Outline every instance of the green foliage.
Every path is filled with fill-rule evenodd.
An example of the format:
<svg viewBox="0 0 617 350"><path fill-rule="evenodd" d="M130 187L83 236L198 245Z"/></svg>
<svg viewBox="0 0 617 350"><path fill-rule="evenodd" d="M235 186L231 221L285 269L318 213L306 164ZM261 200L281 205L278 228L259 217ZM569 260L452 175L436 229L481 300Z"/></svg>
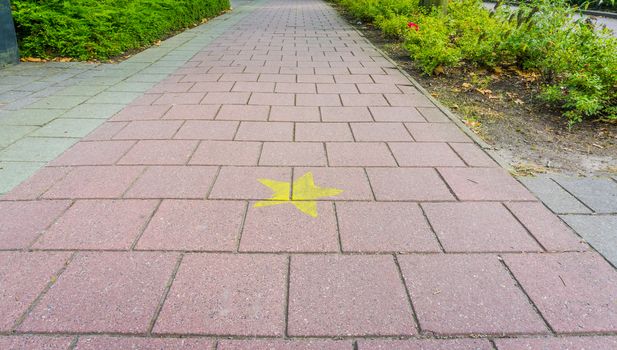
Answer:
<svg viewBox="0 0 617 350"><path fill-rule="evenodd" d="M515 66L540 72L544 81L541 98L562 108L570 125L588 118L617 119L617 39L608 30L597 27L592 22L575 16L577 10L567 5L567 0L533 0L520 3L518 9L497 5L493 11L485 10L480 0L450 0L447 15L436 9L429 13L419 9L416 2L400 1L398 7L392 4L397 0L337 0L353 15L374 22L388 36L402 40L410 55L427 74L431 74L439 67L452 67L466 64L486 67ZM406 26L409 21L419 24L419 31Z"/></svg>
<svg viewBox="0 0 617 350"><path fill-rule="evenodd" d="M25 56L47 58L58 57L70 57L82 60L97 59L105 60L129 50L149 45L174 31L187 27L205 18L216 16L222 11L229 8L229 0L52 0L12 0L13 12L21 54Z"/></svg>

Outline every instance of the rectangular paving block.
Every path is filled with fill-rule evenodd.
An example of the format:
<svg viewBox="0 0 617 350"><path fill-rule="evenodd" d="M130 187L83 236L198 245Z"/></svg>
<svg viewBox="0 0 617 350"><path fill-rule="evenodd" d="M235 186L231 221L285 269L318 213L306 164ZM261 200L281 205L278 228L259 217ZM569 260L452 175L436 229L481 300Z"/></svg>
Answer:
<svg viewBox="0 0 617 350"><path fill-rule="evenodd" d="M93 119L107 119L117 113L124 108L124 104L101 104L85 103L75 107L71 109L59 116L61 118L86 119L92 118Z"/></svg>
<svg viewBox="0 0 617 350"><path fill-rule="evenodd" d="M93 165L114 165L135 143L135 141L94 141L90 142L78 142L48 165L52 166L70 166Z"/></svg>
<svg viewBox="0 0 617 350"><path fill-rule="evenodd" d="M488 154L481 150L479 146L475 144L469 143L450 143L450 145L454 150L469 166L474 167L497 167L499 166L494 160L490 158Z"/></svg>
<svg viewBox="0 0 617 350"><path fill-rule="evenodd" d="M416 108L410 107L369 107L375 121L380 122L424 122L426 121L418 111Z"/></svg>
<svg viewBox="0 0 617 350"><path fill-rule="evenodd" d="M43 198L49 199L58 198L120 198L137 177L143 172L143 167L135 166L85 166L74 168L62 179L54 184L43 194Z"/></svg>
<svg viewBox="0 0 617 350"><path fill-rule="evenodd" d="M295 123L295 141L316 141L320 142L327 141L354 141L354 139L349 126L347 123Z"/></svg>
<svg viewBox="0 0 617 350"><path fill-rule="evenodd" d="M223 105L219 111L216 117L217 120L252 120L263 121L267 120L269 115L270 107L266 106L230 105Z"/></svg>
<svg viewBox="0 0 617 350"><path fill-rule="evenodd" d="M320 107L323 122L369 122L373 121L372 115L367 107Z"/></svg>
<svg viewBox="0 0 617 350"><path fill-rule="evenodd" d="M28 349L39 350L65 350L69 349L74 337L70 336L52 336L30 335L15 335L11 336L0 336L0 348L10 350Z"/></svg>
<svg viewBox="0 0 617 350"><path fill-rule="evenodd" d="M354 136L357 141L413 141L409 133L402 123L350 123Z"/></svg>
<svg viewBox="0 0 617 350"><path fill-rule="evenodd" d="M210 140L232 140L238 130L239 122L235 121L225 121L195 120L187 120L173 137L176 139L187 139Z"/></svg>
<svg viewBox="0 0 617 350"><path fill-rule="evenodd" d="M543 250L536 241L506 208L501 203L464 202L460 203L426 203L422 204L428 219L440 240L446 252L468 252L539 251Z"/></svg>
<svg viewBox="0 0 617 350"><path fill-rule="evenodd" d="M177 256L169 253L139 252L85 252L77 255L58 279L35 307L29 313L18 330L28 332L98 332L143 333L147 331L177 261Z"/></svg>
<svg viewBox="0 0 617 350"><path fill-rule="evenodd" d="M328 339L324 340L320 339L300 339L292 340L270 339L238 340L231 340L223 339L218 342L217 350L237 350L248 349L263 350L267 349L278 350L352 350L352 342L348 340L332 340Z"/></svg>
<svg viewBox="0 0 617 350"><path fill-rule="evenodd" d="M368 176L376 198L379 201L401 200L406 201L434 201L453 200L455 199L446 185L434 169L426 168L371 168L367 170Z"/></svg>
<svg viewBox="0 0 617 350"><path fill-rule="evenodd" d="M332 196L319 197L319 200L373 200L373 195L366 174L362 168L353 168L349 167L343 168L317 167L299 167L294 169L294 181L299 181L299 179L309 174L313 177L314 184L319 187L324 188L333 188L343 191ZM298 193L295 190L297 184L292 184L292 198L297 199L303 199L298 197Z"/></svg>
<svg viewBox="0 0 617 350"><path fill-rule="evenodd" d="M555 332L560 333L586 333L615 332L617 325L617 271L596 253L588 253L562 253L546 255L508 255L504 257L506 263L518 281Z"/></svg>
<svg viewBox="0 0 617 350"><path fill-rule="evenodd" d="M80 140L83 141L101 141L110 140L121 130L128 125L128 122L105 122L85 137Z"/></svg>
<svg viewBox="0 0 617 350"><path fill-rule="evenodd" d="M247 104L251 94L250 92L208 92L203 100L202 98L201 104L208 105L243 105Z"/></svg>
<svg viewBox="0 0 617 350"><path fill-rule="evenodd" d="M617 213L617 182L607 178L595 178L591 177L585 178L578 178L558 176L553 179L570 193L597 213Z"/></svg>
<svg viewBox="0 0 617 350"><path fill-rule="evenodd" d="M250 202L240 242L239 250L245 252L331 252L339 250L336 221L333 204L329 202L315 202L316 213L314 217L300 210L303 201L296 205L295 202L281 202L271 201L267 203Z"/></svg>
<svg viewBox="0 0 617 350"><path fill-rule="evenodd" d="M323 166L327 165L327 161L323 144L319 143L305 142L264 142L262 152L259 162L260 165L269 166Z"/></svg>
<svg viewBox="0 0 617 350"><path fill-rule="evenodd" d="M207 120L215 119L214 118L220 107L220 105L188 105L179 104L175 105L172 105L170 109L165 113L162 119L175 119L184 120L188 119Z"/></svg>
<svg viewBox="0 0 617 350"><path fill-rule="evenodd" d="M104 336L106 335L96 336L89 335L87 336L81 336L74 349L77 350L98 350L121 349L139 349L152 350L157 349L180 350L195 350L212 349L213 343L212 339L196 338L153 338L118 336Z"/></svg>
<svg viewBox="0 0 617 350"><path fill-rule="evenodd" d="M550 251L585 251L589 249L588 245L554 214L549 211L542 203L534 202L528 202L522 203L511 202L505 204L508 208L539 242L544 248Z"/></svg>
<svg viewBox="0 0 617 350"><path fill-rule="evenodd" d="M421 167L460 167L465 165L456 153L445 143L429 143L407 142L392 142L388 144L397 162L400 166Z"/></svg>
<svg viewBox="0 0 617 350"><path fill-rule="evenodd" d="M407 128L415 140L421 142L472 142L470 138L461 131L456 125L448 123L406 123Z"/></svg>
<svg viewBox="0 0 617 350"><path fill-rule="evenodd" d="M252 93L248 103L250 105L258 105L275 106L273 105L282 106L293 106L295 103L295 95L288 93L259 93L255 92L257 93Z"/></svg>
<svg viewBox="0 0 617 350"><path fill-rule="evenodd" d="M506 201L510 200L517 201L535 201L536 199L528 190L502 169L498 168L440 168L439 172L460 200L499 200Z"/></svg>
<svg viewBox="0 0 617 350"><path fill-rule="evenodd" d="M548 176L537 176L535 177L519 177L518 179L545 204L555 213L577 213L582 214L587 213L591 213L590 209L577 199L566 191Z"/></svg>
<svg viewBox="0 0 617 350"><path fill-rule="evenodd" d="M293 336L391 336L412 335L417 333L410 304L395 264L393 258L385 255L371 256L353 255L349 256L331 255L295 255L291 257L288 316L288 333Z"/></svg>
<svg viewBox="0 0 617 350"><path fill-rule="evenodd" d="M12 111L7 111L0 116L0 125L33 126L42 126L53 120L63 114L67 110L59 109L46 109L24 108Z"/></svg>
<svg viewBox="0 0 617 350"><path fill-rule="evenodd" d="M136 245L136 249L145 250L176 250L199 251L235 251L246 207L246 203L238 201L206 201L184 200L164 200Z"/></svg>
<svg viewBox="0 0 617 350"><path fill-rule="evenodd" d="M314 94L296 94L295 102L297 106L313 106L317 107L328 106L341 106L342 104L339 96L335 94Z"/></svg>
<svg viewBox="0 0 617 350"><path fill-rule="evenodd" d="M437 350L493 350L493 348L489 341L485 339L420 339L398 340L390 340L362 339L358 341L358 350Z"/></svg>
<svg viewBox="0 0 617 350"><path fill-rule="evenodd" d="M396 166L396 163L389 149L385 143L363 143L341 142L331 143L326 143L327 154L330 166L362 166L366 167L383 166Z"/></svg>
<svg viewBox="0 0 617 350"><path fill-rule="evenodd" d="M272 106L270 112L269 119L267 120L274 121L288 121L307 122L320 121L320 112L318 107L294 106Z"/></svg>
<svg viewBox="0 0 617 350"><path fill-rule="evenodd" d="M496 339L495 342L498 350L520 350L533 349L554 350L577 349L604 349L609 350L617 347L617 337L613 336L583 336L579 337L554 337L532 338L512 338Z"/></svg>
<svg viewBox="0 0 617 350"><path fill-rule="evenodd" d="M283 335L285 326L284 309L287 266L286 257L277 255L190 254L184 257L164 305L154 327L154 333L194 334L205 334L255 336L259 335L278 336Z"/></svg>
<svg viewBox="0 0 617 350"><path fill-rule="evenodd" d="M419 322L420 330L441 335L472 334L489 334L502 335L548 333L545 324L495 255L459 255L449 254L447 255L406 255L397 257Z"/></svg>
<svg viewBox="0 0 617 350"><path fill-rule="evenodd" d="M31 200L36 199L53 185L53 184L61 179L69 172L70 168L58 167L41 167L44 165L40 163L36 163L36 169L32 169L33 175L26 179L25 178L29 175L24 169L18 168L16 176L19 180L14 184L10 183L7 179L3 177L3 182L10 192L0 196L0 199L5 200ZM7 163L0 163L0 167L5 167ZM31 164L29 163L16 163L19 164ZM7 173L1 171L0 171L3 175Z"/></svg>
<svg viewBox="0 0 617 350"><path fill-rule="evenodd" d="M210 199L254 199L258 200L271 198L273 194L272 190L268 187L259 182L260 179L274 180L280 182L291 182L292 178L291 172L291 168L279 167L222 167L210 194Z"/></svg>
<svg viewBox="0 0 617 350"><path fill-rule="evenodd" d="M42 252L0 252L0 307L2 311L0 315L0 331L9 332L13 330L14 325L27 310L31 304L52 280L68 259L71 253L63 252L46 253ZM0 338L0 345L8 340Z"/></svg>
<svg viewBox="0 0 617 350"><path fill-rule="evenodd" d="M202 199L206 197L216 175L217 167L201 166L153 166L146 169L146 171L137 179L126 193L124 198L166 198L189 199Z"/></svg>
<svg viewBox="0 0 617 350"><path fill-rule="evenodd" d="M51 161L79 140L76 138L60 138L26 137L17 141L6 148L0 151L0 161L11 161L44 162Z"/></svg>
<svg viewBox="0 0 617 350"><path fill-rule="evenodd" d="M183 121L168 120L163 121L132 121L112 138L118 140L161 139L171 139L181 127Z"/></svg>
<svg viewBox="0 0 617 350"><path fill-rule="evenodd" d="M202 141L191 158L189 164L196 165L257 165L259 157L261 153L262 143L258 142L217 141Z"/></svg>
<svg viewBox="0 0 617 350"><path fill-rule="evenodd" d="M343 251L352 252L442 252L437 240L417 204L413 203L350 202L349 202L338 202L336 206L341 242Z"/></svg>
<svg viewBox="0 0 617 350"><path fill-rule="evenodd" d="M615 243L617 239L617 216L612 216L568 215L563 215L561 218L601 254L614 265L617 266L617 246Z"/></svg>
<svg viewBox="0 0 617 350"><path fill-rule="evenodd" d="M134 105L132 106L128 106L116 114L111 119L111 121L124 121L147 120L158 120L162 118L171 107L168 105Z"/></svg>
<svg viewBox="0 0 617 350"><path fill-rule="evenodd" d="M196 148L199 141L179 140L143 140L137 142L118 162L118 164L139 165L179 165L186 164Z"/></svg>
<svg viewBox="0 0 617 350"><path fill-rule="evenodd" d="M76 201L65 213L48 228L35 243L33 247L37 249L120 249L128 250L141 232L157 206L159 202L151 200L86 200L84 201Z"/></svg>
<svg viewBox="0 0 617 350"><path fill-rule="evenodd" d="M33 131L38 129L34 126L13 126L7 125L0 128L0 149L6 147L12 143L20 139Z"/></svg>
<svg viewBox="0 0 617 350"><path fill-rule="evenodd" d="M290 122L250 122L242 121L235 136L235 140L248 141L292 141L294 137L294 124Z"/></svg>
<svg viewBox="0 0 617 350"><path fill-rule="evenodd" d="M46 164L43 162L12 162L0 161L0 194L7 193L27 179Z"/></svg>

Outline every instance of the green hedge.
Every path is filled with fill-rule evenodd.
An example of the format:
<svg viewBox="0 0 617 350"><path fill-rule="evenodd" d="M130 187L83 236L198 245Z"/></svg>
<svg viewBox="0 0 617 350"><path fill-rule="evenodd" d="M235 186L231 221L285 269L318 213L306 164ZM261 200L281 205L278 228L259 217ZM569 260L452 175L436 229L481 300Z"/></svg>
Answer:
<svg viewBox="0 0 617 350"><path fill-rule="evenodd" d="M575 10L566 4L565 0L531 0L526 3L521 3L518 9L502 6L493 11L485 9L480 0L450 0L447 14L437 11L428 11L418 6L418 0L335 0L357 18L373 22L387 36L400 40L412 59L429 75L442 68L466 65L495 68L514 66L540 74L542 81L542 91L541 98L561 108L569 123L573 124L587 118L596 119L617 120L617 39L611 32L583 19L577 19Z"/></svg>
<svg viewBox="0 0 617 350"><path fill-rule="evenodd" d="M203 19L215 16L230 7L229 0L12 0L12 8L22 57L50 58L55 57L68 57L84 60L98 59L103 60L119 55L128 50L148 46L172 32L185 28Z"/></svg>

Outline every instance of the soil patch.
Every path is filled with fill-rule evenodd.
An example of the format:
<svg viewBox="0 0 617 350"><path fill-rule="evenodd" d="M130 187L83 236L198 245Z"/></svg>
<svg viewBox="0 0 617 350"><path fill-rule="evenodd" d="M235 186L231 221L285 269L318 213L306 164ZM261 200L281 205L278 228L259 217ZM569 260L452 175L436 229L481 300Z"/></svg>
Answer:
<svg viewBox="0 0 617 350"><path fill-rule="evenodd" d="M536 75L513 68L494 71L488 71L472 67L464 67L453 69L447 69L440 75L428 76L416 67L400 44L395 43L383 37L380 31L372 26L353 21L347 17L349 21L375 45L384 51L437 99L446 106L487 143L492 146L499 157L512 167L513 171L521 175L546 172L557 172L571 174L590 175L617 174L617 123L598 121L585 121L576 125L569 129L565 118L561 116L559 110L553 108L537 98L541 82Z"/></svg>

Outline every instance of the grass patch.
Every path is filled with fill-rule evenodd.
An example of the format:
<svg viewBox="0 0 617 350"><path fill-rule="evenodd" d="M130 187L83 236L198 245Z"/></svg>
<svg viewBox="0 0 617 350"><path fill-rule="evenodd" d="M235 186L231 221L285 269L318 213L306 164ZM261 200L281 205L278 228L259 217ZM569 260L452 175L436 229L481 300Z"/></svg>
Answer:
<svg viewBox="0 0 617 350"><path fill-rule="evenodd" d="M80 60L107 60L130 50L148 46L175 31L183 29L200 22L204 19L216 16L230 7L229 0L55 0L12 0L12 7L21 55L25 57L36 57L46 59L58 57L68 57Z"/></svg>

